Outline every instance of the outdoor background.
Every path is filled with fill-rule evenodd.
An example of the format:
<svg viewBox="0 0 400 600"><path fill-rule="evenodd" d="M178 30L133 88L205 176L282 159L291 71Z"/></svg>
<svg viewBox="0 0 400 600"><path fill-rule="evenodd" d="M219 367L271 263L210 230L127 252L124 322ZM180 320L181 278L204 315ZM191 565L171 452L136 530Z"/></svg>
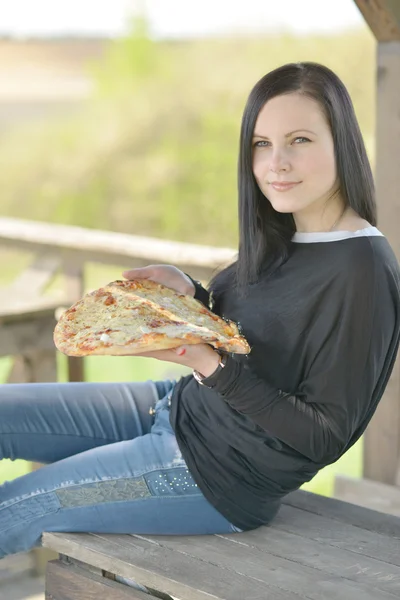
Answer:
<svg viewBox="0 0 400 600"><path fill-rule="evenodd" d="M248 12L261 11L252 21L244 11L237 16L232 2L190 3L195 15L190 16L183 2L125 2L123 12L121 2L97 4L98 10L109 6L97 28L93 27L94 2L81 2L81 22L66 12L60 21L49 21L43 8L45 1L25 3L20 0L0 13L0 216L45 221L217 246L237 247L236 165L241 114L251 86L268 71L288 61L311 60L325 64L338 73L350 91L373 166L374 162L374 105L375 41L350 0L338 0L333 15L324 14L314 1L269 3L252 0L245 3ZM87 360L86 376L89 381L160 379L188 372L170 364L142 358L95 358ZM332 494L334 472L360 477L362 442L336 464L325 469L305 488L324 494ZM30 260L28 255L6 251L0 247L0 286L11 280ZM121 268L87 265L85 286L90 290L120 276ZM21 461L0 463L0 482L25 473L28 466ZM12 360L0 359L0 381L5 381ZM65 381L65 361L59 356L59 381Z"/></svg>

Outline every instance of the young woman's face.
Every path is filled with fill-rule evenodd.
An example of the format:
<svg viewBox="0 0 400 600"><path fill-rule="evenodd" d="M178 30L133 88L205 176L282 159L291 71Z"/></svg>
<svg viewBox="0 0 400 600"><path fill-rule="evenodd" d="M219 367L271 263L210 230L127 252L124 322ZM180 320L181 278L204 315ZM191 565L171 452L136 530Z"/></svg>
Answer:
<svg viewBox="0 0 400 600"><path fill-rule="evenodd" d="M295 220L316 220L322 213L327 200L338 189L333 139L328 123L318 103L307 97L300 94L293 93L286 95L278 96L268 101L259 113L254 130L253 141L253 172L259 187L278 213L293 213Z"/></svg>

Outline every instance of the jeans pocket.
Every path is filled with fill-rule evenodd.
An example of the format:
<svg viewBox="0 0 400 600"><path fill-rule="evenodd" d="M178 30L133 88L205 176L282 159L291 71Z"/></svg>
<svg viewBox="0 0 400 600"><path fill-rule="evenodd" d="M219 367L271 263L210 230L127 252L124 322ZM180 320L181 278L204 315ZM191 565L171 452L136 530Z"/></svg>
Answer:
<svg viewBox="0 0 400 600"><path fill-rule="evenodd" d="M155 381L154 383L156 387L159 400L163 400L167 395L172 394L173 389L176 383L176 380L172 379L171 380L167 379L168 380Z"/></svg>

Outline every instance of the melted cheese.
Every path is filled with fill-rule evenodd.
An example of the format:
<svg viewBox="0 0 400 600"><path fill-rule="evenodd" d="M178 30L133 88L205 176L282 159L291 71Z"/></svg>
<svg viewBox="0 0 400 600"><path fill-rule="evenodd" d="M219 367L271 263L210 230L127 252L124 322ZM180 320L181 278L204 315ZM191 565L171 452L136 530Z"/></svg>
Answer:
<svg viewBox="0 0 400 600"><path fill-rule="evenodd" d="M191 334L199 335L199 328L186 323L182 325L166 319L164 321L157 310L139 301L135 304L132 299L116 291L113 295L116 303L106 304L104 300L94 295L86 297L85 302L81 304L69 322L70 327L74 334L73 342L74 346L78 346L85 342L92 343L102 343L106 345L124 345L129 342L138 341L148 334L163 334L172 339L182 339ZM213 339L219 335L209 335L205 334L204 339Z"/></svg>
<svg viewBox="0 0 400 600"><path fill-rule="evenodd" d="M169 319L179 321L184 321L189 323L194 326L208 328L210 332L217 332L221 335L230 337L239 334L234 323L228 323L219 317L213 314L200 304L201 303L190 296L184 295L177 296L176 292L164 286L160 292L158 284L154 284L154 289L148 290L138 286L137 289L127 290L127 294L134 299L140 300L157 310L159 307L164 308ZM143 283L142 285L151 285L152 282ZM109 289L116 290L111 283Z"/></svg>

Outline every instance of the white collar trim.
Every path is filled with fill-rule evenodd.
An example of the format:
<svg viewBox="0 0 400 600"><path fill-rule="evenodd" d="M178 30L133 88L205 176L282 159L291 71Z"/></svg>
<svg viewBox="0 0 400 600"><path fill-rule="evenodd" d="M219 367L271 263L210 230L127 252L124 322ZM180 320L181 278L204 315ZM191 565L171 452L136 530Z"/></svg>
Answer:
<svg viewBox="0 0 400 600"><path fill-rule="evenodd" d="M348 239L361 237L380 236L384 237L383 234L375 227L371 226L366 228L355 231L343 231L321 232L310 232L306 233L302 232L296 232L291 241L298 243L305 243L328 242L338 241Z"/></svg>

